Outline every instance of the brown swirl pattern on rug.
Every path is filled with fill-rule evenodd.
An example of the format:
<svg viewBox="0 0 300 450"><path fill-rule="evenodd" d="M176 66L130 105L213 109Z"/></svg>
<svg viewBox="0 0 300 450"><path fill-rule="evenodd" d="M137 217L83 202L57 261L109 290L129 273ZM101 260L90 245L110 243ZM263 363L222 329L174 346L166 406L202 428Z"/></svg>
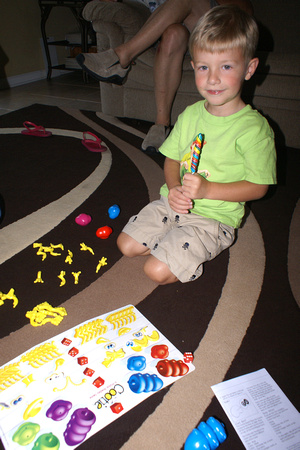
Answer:
<svg viewBox="0 0 300 450"><path fill-rule="evenodd" d="M0 193L5 198L6 212L0 227L0 239L8 254L1 253L0 291L6 292L13 286L20 300L16 310L6 303L1 308L1 365L32 346L81 322L129 303L133 304L182 351L193 351L197 370L171 387L156 394L81 445L81 449L180 449L190 431L203 419L215 415L225 422L229 432L228 441L221 445L225 450L244 448L219 405L213 397L210 386L220 381L265 367L296 406L299 401L297 386L297 330L299 326L299 313L292 291L297 293L297 280L291 275L297 258L290 249L289 276L286 267L291 238L297 236L299 184L295 179L295 165L299 160L299 151L289 149L284 181L263 200L252 204L245 225L239 232L238 240L232 248L205 266L204 275L194 283L158 286L145 277L142 270L143 259L130 260L123 258L116 248L115 240L128 218L150 200L156 198L163 180L162 159L158 154L151 158L139 150L143 134L150 124L113 120L91 112L65 111L55 107L35 105L2 117L0 136L6 165L0 168ZM55 258L44 260L42 267L47 283L37 286L33 282L42 264L31 246L36 239L46 244L61 242L75 253L78 267L71 270L85 270L78 286L68 281L64 289L59 287L58 275L61 263ZM54 306L63 305L69 314L57 328L50 324L33 330L25 316L26 311L45 300ZM87 129L98 134L108 146L111 157L88 152L80 141L80 134ZM43 140L19 135L25 119L40 124L53 131L53 137ZM83 240L95 250L96 258L107 257L109 264L96 275L94 261L78 247ZM100 241L95 235L96 228L108 224L115 230L108 240ZM81 212L91 213L93 220L88 227L78 227L73 220ZM113 221L108 217L107 208L115 202L121 206L121 216ZM76 193L67 203L61 202L71 191ZM289 226L292 221L291 232L289 243Z"/></svg>

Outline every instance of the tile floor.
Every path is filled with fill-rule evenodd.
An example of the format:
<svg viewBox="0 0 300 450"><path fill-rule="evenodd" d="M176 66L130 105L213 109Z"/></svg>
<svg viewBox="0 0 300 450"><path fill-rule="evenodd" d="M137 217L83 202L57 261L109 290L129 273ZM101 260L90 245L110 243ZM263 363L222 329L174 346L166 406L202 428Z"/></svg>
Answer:
<svg viewBox="0 0 300 450"><path fill-rule="evenodd" d="M42 80L8 89L0 90L0 115L37 103L55 106L61 106L69 108L80 109L95 111L101 111L101 106L99 84L96 80L89 78L88 82L84 82L82 71L75 71L55 77L50 80Z"/></svg>

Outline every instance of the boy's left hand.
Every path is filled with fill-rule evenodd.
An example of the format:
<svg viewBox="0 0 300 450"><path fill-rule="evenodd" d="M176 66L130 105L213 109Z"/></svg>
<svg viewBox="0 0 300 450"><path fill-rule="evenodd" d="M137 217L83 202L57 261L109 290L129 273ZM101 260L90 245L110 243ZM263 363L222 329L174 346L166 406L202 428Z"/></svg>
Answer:
<svg viewBox="0 0 300 450"><path fill-rule="evenodd" d="M182 190L185 196L186 196L191 199L201 199L206 198L209 182L205 178L200 175L196 173L195 174L187 173L184 176L182 184Z"/></svg>

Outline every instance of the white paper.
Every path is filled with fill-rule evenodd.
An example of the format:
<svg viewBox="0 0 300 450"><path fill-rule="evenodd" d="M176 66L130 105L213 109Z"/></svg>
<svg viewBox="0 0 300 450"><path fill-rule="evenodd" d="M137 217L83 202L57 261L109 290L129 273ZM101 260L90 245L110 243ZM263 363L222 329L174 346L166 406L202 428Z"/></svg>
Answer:
<svg viewBox="0 0 300 450"><path fill-rule="evenodd" d="M273 379L265 369L264 369L211 386L213 391L231 422L244 445L247 450L265 450L269 449L288 450L300 450L300 414L286 396Z"/></svg>

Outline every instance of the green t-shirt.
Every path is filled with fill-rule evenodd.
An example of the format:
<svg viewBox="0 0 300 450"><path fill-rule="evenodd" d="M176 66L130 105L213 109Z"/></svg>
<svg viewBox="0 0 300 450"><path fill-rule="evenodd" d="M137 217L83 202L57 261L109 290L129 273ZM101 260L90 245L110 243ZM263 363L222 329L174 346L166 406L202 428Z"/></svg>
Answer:
<svg viewBox="0 0 300 450"><path fill-rule="evenodd" d="M274 134L266 119L249 105L233 115L225 117L218 117L210 114L205 108L205 99L188 107L179 117L172 131L169 136L159 149L161 153L167 157L181 162L181 176L183 176L186 170L190 171L191 163L191 147L196 137L200 133L204 134L204 144L201 152L198 172L212 182L226 183L244 180L257 184L276 184L276 154L274 140ZM192 213L211 218L236 228L240 226L244 213L244 203L204 199L195 199ZM161 195L168 197L168 189L165 183L160 190Z"/></svg>

